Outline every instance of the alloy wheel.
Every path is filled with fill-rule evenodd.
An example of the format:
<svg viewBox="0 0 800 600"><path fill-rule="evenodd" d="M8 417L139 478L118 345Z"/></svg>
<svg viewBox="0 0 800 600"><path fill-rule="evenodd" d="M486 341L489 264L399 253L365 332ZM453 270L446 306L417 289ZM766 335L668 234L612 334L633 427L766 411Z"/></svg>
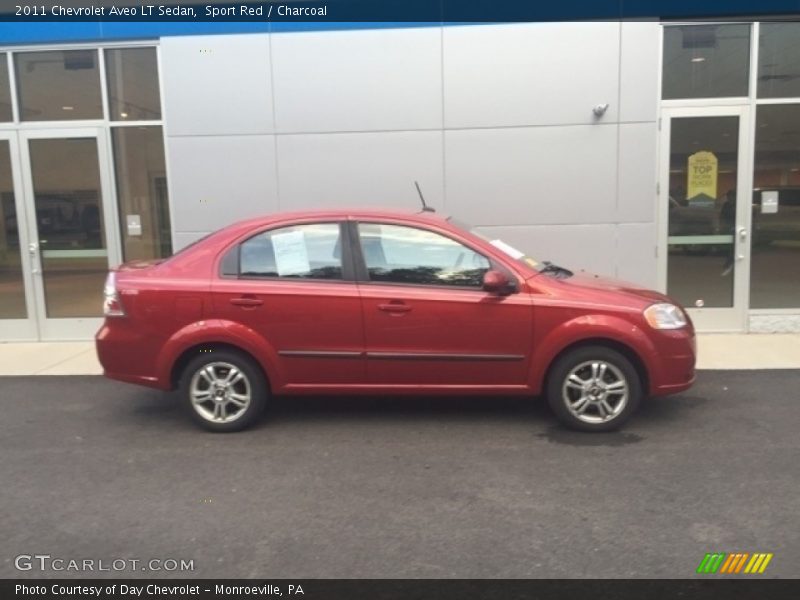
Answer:
<svg viewBox="0 0 800 600"><path fill-rule="evenodd" d="M242 370L228 362L213 362L205 365L194 373L189 388L192 407L202 418L212 423L230 423L235 421L245 413L252 400L252 387L248 378Z"/></svg>
<svg viewBox="0 0 800 600"><path fill-rule="evenodd" d="M591 360L579 364L569 371L562 386L562 398L567 408L574 417L586 423L595 424L611 421L623 411L628 402L629 394L629 384L621 370L612 363L602 360Z"/></svg>

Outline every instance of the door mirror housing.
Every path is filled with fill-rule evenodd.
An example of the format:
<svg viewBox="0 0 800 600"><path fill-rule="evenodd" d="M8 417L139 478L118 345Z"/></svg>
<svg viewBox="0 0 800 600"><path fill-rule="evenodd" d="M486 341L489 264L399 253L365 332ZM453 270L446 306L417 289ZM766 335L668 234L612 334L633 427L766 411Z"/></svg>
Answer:
<svg viewBox="0 0 800 600"><path fill-rule="evenodd" d="M513 290L513 286L509 278L504 272L497 270L489 270L484 274L482 287L484 291L494 294L501 295L507 295L511 294Z"/></svg>

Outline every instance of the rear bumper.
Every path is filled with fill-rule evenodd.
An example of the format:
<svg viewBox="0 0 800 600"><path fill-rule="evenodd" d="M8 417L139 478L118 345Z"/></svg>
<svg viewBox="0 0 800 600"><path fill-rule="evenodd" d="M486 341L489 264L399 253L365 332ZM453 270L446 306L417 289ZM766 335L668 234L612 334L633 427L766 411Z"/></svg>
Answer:
<svg viewBox="0 0 800 600"><path fill-rule="evenodd" d="M106 377L117 380L163 390L170 390L170 382L158 377L156 366L156 359L159 342L133 328L129 323L120 320L110 324L104 323L95 335L95 342L97 355Z"/></svg>

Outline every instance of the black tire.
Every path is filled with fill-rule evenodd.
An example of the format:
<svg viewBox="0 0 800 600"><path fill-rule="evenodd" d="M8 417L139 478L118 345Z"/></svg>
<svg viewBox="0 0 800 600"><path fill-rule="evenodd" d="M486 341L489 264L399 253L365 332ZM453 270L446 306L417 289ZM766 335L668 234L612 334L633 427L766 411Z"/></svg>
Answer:
<svg viewBox="0 0 800 600"><path fill-rule="evenodd" d="M240 431L254 424L262 414L267 403L268 391L266 379L261 369L250 357L235 351L210 349L210 351L202 351L188 362L181 375L180 392L183 403L186 409L197 424L207 430L220 433ZM200 373L211 366L213 375L225 376L231 374L231 370L224 365L237 369L239 373L232 373L232 377L238 380L222 390L222 399L215 401L216 389L207 377ZM201 402L194 402L192 390L196 391L207 384L209 388L209 400ZM246 390L249 390L249 400L244 408L234 402L234 397L241 403ZM223 411L228 420L214 420L215 415L221 417ZM230 398L226 401L226 394L230 394ZM242 378L237 378L240 373Z"/></svg>
<svg viewBox="0 0 800 600"><path fill-rule="evenodd" d="M546 396L551 409L562 424L571 429L588 432L605 432L617 430L630 418L640 405L643 395L643 385L640 377L630 360L615 350L602 346L585 346L574 349L558 359L548 373L546 388ZM586 380L588 389L575 389L576 382L567 388L567 378L573 374L580 380ZM600 378L592 378L592 362L598 363L598 374L602 369L604 378L600 383L593 383ZM627 394L623 401L622 394L614 390L619 387L614 382L622 378L627 386ZM582 418L575 414L568 404L568 397L573 407L583 408ZM609 412L608 407L615 409ZM596 423L589 420L596 419Z"/></svg>

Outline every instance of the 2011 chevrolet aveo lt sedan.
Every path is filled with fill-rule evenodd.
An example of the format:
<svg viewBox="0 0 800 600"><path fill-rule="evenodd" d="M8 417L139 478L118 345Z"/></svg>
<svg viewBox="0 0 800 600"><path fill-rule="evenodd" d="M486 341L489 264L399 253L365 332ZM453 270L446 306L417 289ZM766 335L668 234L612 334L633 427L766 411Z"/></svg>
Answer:
<svg viewBox="0 0 800 600"><path fill-rule="evenodd" d="M684 311L664 294L535 261L501 240L489 239L454 220L429 213L401 214L379 211L321 211L277 215L240 222L209 235L166 260L128 263L109 273L105 290L105 322L96 335L97 352L107 377L166 390L179 389L188 411L202 427L221 432L240 430L256 422L272 394L465 394L544 395L558 419L571 428L587 431L608 431L622 426L645 397L684 391L694 382L695 346L693 326Z"/></svg>

